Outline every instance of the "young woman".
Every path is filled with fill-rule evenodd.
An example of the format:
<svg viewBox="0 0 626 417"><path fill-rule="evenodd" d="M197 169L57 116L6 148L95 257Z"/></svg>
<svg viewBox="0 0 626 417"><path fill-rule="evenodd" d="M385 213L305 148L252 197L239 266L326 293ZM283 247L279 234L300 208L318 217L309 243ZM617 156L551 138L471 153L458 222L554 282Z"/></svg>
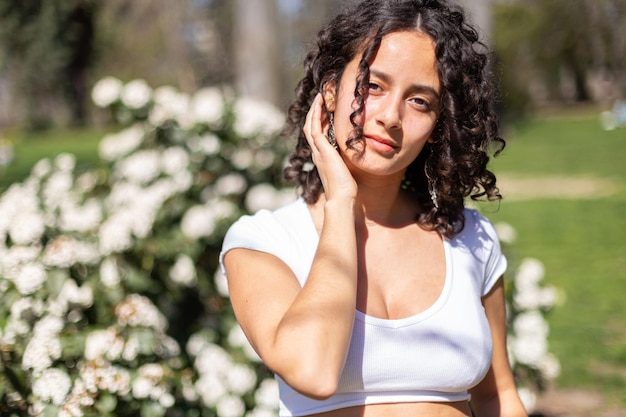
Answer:
<svg viewBox="0 0 626 417"><path fill-rule="evenodd" d="M506 264L492 225L476 211L463 208L466 197L500 199L493 174L486 168L491 144L505 144L497 135L496 119L492 108L493 90L487 76L487 52L459 9L442 0L368 0L336 18L318 34L317 48L306 57L304 74L289 112L290 129L299 136L285 176L300 187L301 199L273 212L263 211L236 221L225 238L221 260L226 272L235 314L250 342L280 382L280 416L451 417L527 417L515 387L506 352L505 312L502 277Z"/></svg>

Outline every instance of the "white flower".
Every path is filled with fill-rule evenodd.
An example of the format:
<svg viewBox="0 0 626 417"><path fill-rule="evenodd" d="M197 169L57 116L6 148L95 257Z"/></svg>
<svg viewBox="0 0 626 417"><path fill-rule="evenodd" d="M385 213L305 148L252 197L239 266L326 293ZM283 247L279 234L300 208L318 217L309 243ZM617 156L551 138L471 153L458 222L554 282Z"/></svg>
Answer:
<svg viewBox="0 0 626 417"><path fill-rule="evenodd" d="M152 380L157 381L161 380L164 376L164 370L161 364L149 363L141 366L138 371L141 376Z"/></svg>
<svg viewBox="0 0 626 417"><path fill-rule="evenodd" d="M81 174L76 178L74 186L75 190L82 194L92 191L97 184L98 180L96 173L92 171L88 171Z"/></svg>
<svg viewBox="0 0 626 417"><path fill-rule="evenodd" d="M122 358L127 361L131 361L135 360L139 352L139 343L136 337L132 336L129 337L124 346L124 349L122 353Z"/></svg>
<svg viewBox="0 0 626 417"><path fill-rule="evenodd" d="M200 378L196 381L195 386L196 390L204 405L211 407L215 406L219 399L228 394L222 378L217 375L211 374L201 374Z"/></svg>
<svg viewBox="0 0 626 417"><path fill-rule="evenodd" d="M216 224L215 219L211 217L211 211L207 206L197 205L196 206L190 207L184 215L181 221L181 229L184 235L192 239L199 239L199 238L211 236L215 230Z"/></svg>
<svg viewBox="0 0 626 417"><path fill-rule="evenodd" d="M108 107L119 99L123 88L123 84L122 81L114 77L108 76L98 81L94 86L91 93L91 98L96 105L100 107Z"/></svg>
<svg viewBox="0 0 626 417"><path fill-rule="evenodd" d="M132 386L132 393L134 398L141 399L149 398L154 385L150 379L142 377L139 377L133 381Z"/></svg>
<svg viewBox="0 0 626 417"><path fill-rule="evenodd" d="M31 329L28 323L23 320L17 319L12 319L7 322L4 328L4 332L2 333L0 339L3 344L11 345L16 343L18 337L23 337L30 333Z"/></svg>
<svg viewBox="0 0 626 417"><path fill-rule="evenodd" d="M118 359L122 354L124 346L124 340L113 327L108 329L92 331L87 337L85 341L85 348L84 357L89 360L92 360L105 357L111 360Z"/></svg>
<svg viewBox="0 0 626 417"><path fill-rule="evenodd" d="M275 410L271 409L261 408L258 407L245 414L245 417L275 417L277 416L277 412Z"/></svg>
<svg viewBox="0 0 626 417"><path fill-rule="evenodd" d="M45 158L40 160L35 164L31 170L31 176L40 179L47 175L51 172L52 168L52 164L48 158Z"/></svg>
<svg viewBox="0 0 626 417"><path fill-rule="evenodd" d="M43 311L43 304L42 300L29 297L22 297L15 301L10 307L10 314L11 318L18 320L31 320L41 315Z"/></svg>
<svg viewBox="0 0 626 417"><path fill-rule="evenodd" d="M142 194L143 189L140 185L124 181L117 181L112 186L108 197L105 202L106 205L109 210L114 211L119 208L135 204L138 199L138 196Z"/></svg>
<svg viewBox="0 0 626 417"><path fill-rule="evenodd" d="M308 172L312 171L315 167L314 163L310 161L308 161L304 163L302 167L302 171L307 172Z"/></svg>
<svg viewBox="0 0 626 417"><path fill-rule="evenodd" d="M515 318L513 325L513 329L516 335L538 335L544 337L549 333L549 328L548 324L539 311L535 310L531 310L522 313Z"/></svg>
<svg viewBox="0 0 626 417"><path fill-rule="evenodd" d="M216 135L211 133L208 133L202 136L195 136L191 138L188 142L189 149L193 152L199 152L204 154L210 156L218 154L221 148L220 139Z"/></svg>
<svg viewBox="0 0 626 417"><path fill-rule="evenodd" d="M43 191L43 198L44 206L51 210L57 208L62 202L67 200L69 194L73 186L73 177L71 173L66 171L56 171L49 177L44 186Z"/></svg>
<svg viewBox="0 0 626 417"><path fill-rule="evenodd" d="M44 401L50 401L56 405L62 405L71 389L71 381L69 376L63 371L56 368L46 369L34 382L32 387L34 396L35 395Z"/></svg>
<svg viewBox="0 0 626 417"><path fill-rule="evenodd" d="M185 94L181 93L171 86L163 86L155 89L153 93L153 97L154 105L150 111L149 118L150 123L157 126L169 120L177 120L182 125L187 127L187 121L189 113L189 104L190 98Z"/></svg>
<svg viewBox="0 0 626 417"><path fill-rule="evenodd" d="M14 279L14 283L19 293L23 295L28 295L34 293L42 287L47 278L46 272L43 266L38 263L30 263L22 266L18 274Z"/></svg>
<svg viewBox="0 0 626 417"><path fill-rule="evenodd" d="M190 113L193 119L197 123L205 123L213 127L217 127L221 125L223 113L224 113L224 98L222 92L217 88L205 88L198 91L192 98L190 105Z"/></svg>
<svg viewBox="0 0 626 417"><path fill-rule="evenodd" d="M199 396L193 383L191 375L181 375L182 396L186 400L190 402L198 402Z"/></svg>
<svg viewBox="0 0 626 417"><path fill-rule="evenodd" d="M556 304L557 298L557 290L553 287L548 287L542 288L537 286L528 288L522 287L517 288L513 299L515 306L521 310L546 309L550 309Z"/></svg>
<svg viewBox="0 0 626 417"><path fill-rule="evenodd" d="M169 147L163 151L162 158L161 162L163 171L164 172L172 176L178 174L179 172L187 169L189 165L189 154L183 148L179 147Z"/></svg>
<svg viewBox="0 0 626 417"><path fill-rule="evenodd" d="M270 184L266 183L262 183L251 187L246 194L245 205L248 212L255 213L261 209L274 210L296 199L296 195L293 189L288 188L283 190L278 190Z"/></svg>
<svg viewBox="0 0 626 417"><path fill-rule="evenodd" d="M67 279L64 283L58 298L66 301L70 304L78 305L86 308L90 307L93 303L93 291L88 285L84 285L79 287L73 279Z"/></svg>
<svg viewBox="0 0 626 417"><path fill-rule="evenodd" d="M254 168L260 171L267 169L274 163L275 158L275 154L272 150L268 149L258 149L254 156Z"/></svg>
<svg viewBox="0 0 626 417"><path fill-rule="evenodd" d="M88 265L95 264L100 260L100 255L97 248L94 244L79 241L69 236L62 235L55 238L46 245L43 256L43 261L44 265L66 268L76 264L84 264Z"/></svg>
<svg viewBox="0 0 626 417"><path fill-rule="evenodd" d="M534 287L528 288L520 287L516 289L513 298L513 300L515 307L521 310L531 310L536 309L540 307L540 297L539 299L540 290L538 287Z"/></svg>
<svg viewBox="0 0 626 417"><path fill-rule="evenodd" d="M226 275L222 272L221 268L217 268L214 274L214 280L217 290L220 295L224 297L228 297L229 295L228 283Z"/></svg>
<svg viewBox="0 0 626 417"><path fill-rule="evenodd" d="M245 411L245 406L242 399L240 397L232 395L227 395L219 399L216 405L216 409L218 417L242 417Z"/></svg>
<svg viewBox="0 0 626 417"><path fill-rule="evenodd" d="M536 403L537 399L535 394L527 388L523 387L518 387L518 394L527 412L530 413L534 410Z"/></svg>
<svg viewBox="0 0 626 417"><path fill-rule="evenodd" d="M229 333L228 337L228 341L230 345L241 348L248 359L257 362L262 361L248 340L240 326L237 324L232 327Z"/></svg>
<svg viewBox="0 0 626 417"><path fill-rule="evenodd" d="M105 287L116 287L121 281L121 277L117 265L115 258L110 257L105 259L101 262L99 271L100 273L100 280Z"/></svg>
<svg viewBox="0 0 626 417"><path fill-rule="evenodd" d="M256 383L257 379L254 370L249 366L242 364L234 364L226 375L226 384L231 393L238 395L242 395L252 390Z"/></svg>
<svg viewBox="0 0 626 417"><path fill-rule="evenodd" d="M260 383L259 387L255 393L255 401L257 406L267 408L277 408L279 404L279 392L278 385L277 381L273 378L266 378Z"/></svg>
<svg viewBox="0 0 626 417"><path fill-rule="evenodd" d="M235 150L235 152L231 155L230 160L231 164L237 169L243 170L250 168L254 161L254 154L251 149L244 147L240 147Z"/></svg>
<svg viewBox="0 0 626 417"><path fill-rule="evenodd" d="M504 243L510 244L514 243L517 237L516 230L508 223L503 222L499 222L494 225L498 236L500 241Z"/></svg>
<svg viewBox="0 0 626 417"><path fill-rule="evenodd" d="M173 338L164 334L159 334L158 337L159 344L155 347L154 352L159 355L163 357L172 357L180 355L180 347L177 341Z"/></svg>
<svg viewBox="0 0 626 417"><path fill-rule="evenodd" d="M262 101L246 97L238 99L235 103L234 108L235 118L234 129L237 134L242 137L250 137L256 134L269 135L279 132L284 124L285 120L284 114L268 102Z"/></svg>
<svg viewBox="0 0 626 417"><path fill-rule="evenodd" d="M543 278L545 269L541 261L533 258L524 258L518 268L515 278L516 288L526 288L536 286Z"/></svg>
<svg viewBox="0 0 626 417"><path fill-rule="evenodd" d="M526 335L519 337L512 338L511 343L512 352L517 362L536 367L542 359L547 353L548 346L547 341L544 337L539 337L532 335Z"/></svg>
<svg viewBox="0 0 626 417"><path fill-rule="evenodd" d="M148 327L156 330L163 331L167 328L167 320L154 304L146 297L136 294L131 294L125 298L122 302L117 305L115 309L115 314L118 320L121 325L127 325L133 327Z"/></svg>
<svg viewBox="0 0 626 417"><path fill-rule="evenodd" d="M130 155L116 164L115 171L118 174L123 178L127 179L131 182L140 185L146 185L160 175L161 171L160 155L158 151L150 149L138 151Z"/></svg>
<svg viewBox="0 0 626 417"><path fill-rule="evenodd" d="M109 161L113 161L132 152L139 147L143 141L145 132L144 127L138 123L117 133L105 135L99 145L99 156L103 159Z"/></svg>
<svg viewBox="0 0 626 417"><path fill-rule="evenodd" d="M0 257L0 263L2 266L2 274L6 278L16 280L24 265L34 262L40 254L40 248L36 246L13 246Z"/></svg>
<svg viewBox="0 0 626 417"><path fill-rule="evenodd" d="M541 373L544 378L551 380L559 376L561 372L561 366L559 361L556 356L550 353L547 353L538 361L537 366Z"/></svg>
<svg viewBox="0 0 626 417"><path fill-rule="evenodd" d="M125 369L111 365L107 362L102 360L94 360L80 366L80 376L84 382L86 390L90 392L96 392L100 390L125 395L130 392L131 387L130 383L131 381L129 372Z"/></svg>
<svg viewBox="0 0 626 417"><path fill-rule="evenodd" d="M189 256L180 254L177 258L174 264L170 270L169 275L173 282L182 285L189 286L193 286L197 282L197 278L195 266L193 260Z"/></svg>
<svg viewBox="0 0 626 417"><path fill-rule="evenodd" d="M198 354L194 362L195 367L201 375L224 375L232 368L232 360L228 353L221 347L212 343L206 343Z"/></svg>
<svg viewBox="0 0 626 417"><path fill-rule="evenodd" d="M140 109L146 106L150 102L152 94L151 88L149 86L144 80L140 79L132 80L124 86L121 93L121 100L124 105L131 109Z"/></svg>
<svg viewBox="0 0 626 417"><path fill-rule="evenodd" d="M160 405L167 409L168 408L172 407L175 403L175 399L172 394L168 392L164 392L158 396L158 400Z"/></svg>
<svg viewBox="0 0 626 417"><path fill-rule="evenodd" d="M231 173L221 177L216 181L215 185L215 189L218 195L223 196L242 194L245 190L247 186L246 180L241 174L235 173Z"/></svg>
<svg viewBox="0 0 626 417"><path fill-rule="evenodd" d="M540 307L546 309L550 309L556 304L558 296L556 288L549 286L551 287L546 287L541 289L540 293L538 298Z"/></svg>
<svg viewBox="0 0 626 417"><path fill-rule="evenodd" d="M9 234L14 244L21 245L29 245L39 240L43 235L45 231L45 224L42 215L32 209L17 213L9 227Z"/></svg>
<svg viewBox="0 0 626 417"><path fill-rule="evenodd" d="M26 346L22 359L22 369L33 369L33 374L38 374L51 366L54 360L58 359L61 354L61 343L57 337L50 337L41 336L37 337L33 337Z"/></svg>
<svg viewBox="0 0 626 417"><path fill-rule="evenodd" d="M73 154L67 153L61 153L55 157L54 161L55 165L60 171L64 171L68 172L73 171L76 165L76 158Z"/></svg>
<svg viewBox="0 0 626 417"><path fill-rule="evenodd" d="M64 326L63 320L59 317L47 315L37 322L34 327L33 331L34 337L48 338L52 338L57 336L62 330Z"/></svg>
<svg viewBox="0 0 626 417"><path fill-rule="evenodd" d="M123 213L116 213L101 224L99 232L99 238L100 250L102 254L107 255L116 252L122 252L132 247L131 227L130 223L132 219L127 214Z"/></svg>
<svg viewBox="0 0 626 417"><path fill-rule="evenodd" d="M209 343L206 336L201 333L193 333L190 337L187 342L186 347L186 351L192 356L197 356L201 351L204 346Z"/></svg>
<svg viewBox="0 0 626 417"><path fill-rule="evenodd" d="M59 217L59 227L66 231L88 232L94 230L100 225L103 216L101 206L99 202L93 198L88 200L81 206L79 206L68 201L61 203L61 209Z"/></svg>

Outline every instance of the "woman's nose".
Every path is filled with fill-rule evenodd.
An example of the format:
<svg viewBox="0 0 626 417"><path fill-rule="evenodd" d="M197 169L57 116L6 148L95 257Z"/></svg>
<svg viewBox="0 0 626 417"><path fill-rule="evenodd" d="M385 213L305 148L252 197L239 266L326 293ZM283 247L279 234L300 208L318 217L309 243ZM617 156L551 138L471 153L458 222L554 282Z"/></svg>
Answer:
<svg viewBox="0 0 626 417"><path fill-rule="evenodd" d="M378 113L376 117L378 123L384 126L387 130L399 129L401 126L401 100L390 95L387 99L382 102Z"/></svg>

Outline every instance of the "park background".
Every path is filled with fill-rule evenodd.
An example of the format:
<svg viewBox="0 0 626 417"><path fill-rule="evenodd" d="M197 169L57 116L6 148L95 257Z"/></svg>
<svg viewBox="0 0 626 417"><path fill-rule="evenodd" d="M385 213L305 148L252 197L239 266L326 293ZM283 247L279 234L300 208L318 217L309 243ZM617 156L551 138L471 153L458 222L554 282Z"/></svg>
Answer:
<svg viewBox="0 0 626 417"><path fill-rule="evenodd" d="M0 322L2 415L189 415L272 415L272 384L237 332L215 261L224 229L239 215L275 205L292 196L280 187L280 166L287 150L277 131L298 79L304 54L322 23L349 2L325 0L195 0L179 1L1 0L0 5L0 159L2 262ZM532 330L547 341L526 342L523 349L549 351L558 361L558 371L543 379L537 367L520 365L520 377L536 393L535 412L555 416L624 416L626 405L626 243L626 188L626 117L620 105L626 94L626 2L622 0L465 0L464 4L497 54L494 70L500 81L502 130L508 148L492 162L505 198L500 204L478 204L483 213L501 228L514 276L529 274L554 296L552 302L536 306L547 323L535 320ZM66 218L86 218L92 212L91 221L77 226ZM525 302L511 308L521 316Z"/></svg>

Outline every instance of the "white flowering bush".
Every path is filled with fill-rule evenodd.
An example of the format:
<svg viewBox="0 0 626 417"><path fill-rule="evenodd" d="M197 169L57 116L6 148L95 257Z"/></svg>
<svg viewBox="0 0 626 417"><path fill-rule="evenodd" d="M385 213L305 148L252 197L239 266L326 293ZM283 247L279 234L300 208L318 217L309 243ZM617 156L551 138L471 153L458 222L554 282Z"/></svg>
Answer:
<svg viewBox="0 0 626 417"><path fill-rule="evenodd" d="M232 96L227 89L207 88L189 96L167 86L153 89L140 79L126 83L109 76L96 84L91 95L96 104L109 112L120 127L118 132L106 135L99 144L100 165L79 172L72 154L39 161L23 182L13 184L0 198L0 414L20 416L172 416L261 417L275 414L277 407L277 385L247 342L229 307L226 282L218 268L218 254L225 231L238 216L264 208L274 208L296 197L295 190L278 188L288 147L277 134L284 121L284 115L266 103Z"/></svg>
<svg viewBox="0 0 626 417"><path fill-rule="evenodd" d="M498 223L496 227L503 249L509 257L511 274L505 283L505 290L507 306L509 360L512 366L521 399L529 412L533 410L537 398L560 373L560 363L557 357L549 351L548 341L549 327L546 316L558 303L561 297L556 287L542 283L546 271L542 262L534 258L524 258L517 262L510 250L516 238L516 230L506 223Z"/></svg>

